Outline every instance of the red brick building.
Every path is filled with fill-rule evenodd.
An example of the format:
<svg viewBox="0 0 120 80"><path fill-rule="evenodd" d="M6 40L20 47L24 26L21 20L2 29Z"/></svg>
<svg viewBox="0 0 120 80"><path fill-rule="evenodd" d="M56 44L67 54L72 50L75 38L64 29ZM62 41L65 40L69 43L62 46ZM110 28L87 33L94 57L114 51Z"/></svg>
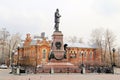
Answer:
<svg viewBox="0 0 120 80"><path fill-rule="evenodd" d="M48 40L43 36L38 39L39 38L31 38L30 34L28 34L27 33L26 38L23 43L21 43L19 48L18 50L18 54L16 55L14 55L14 62L17 66L17 64L27 66L37 66L43 64L45 64L49 62L49 56L51 51L51 47L52 41ZM83 63L86 65L97 65L101 63L100 58L101 58L99 53L98 53L96 48L92 46L87 45L82 43L64 43L68 45L66 51L67 49L67 55L66 53L67 61L74 64L75 65L79 65Z"/></svg>
<svg viewBox="0 0 120 80"><path fill-rule="evenodd" d="M90 46L83 43L68 43L67 54L67 58L69 62L70 60L70 62L75 64L78 65L83 63L87 65L96 65L100 64L101 61L100 60L101 56L100 58L100 55L97 50L94 46Z"/></svg>

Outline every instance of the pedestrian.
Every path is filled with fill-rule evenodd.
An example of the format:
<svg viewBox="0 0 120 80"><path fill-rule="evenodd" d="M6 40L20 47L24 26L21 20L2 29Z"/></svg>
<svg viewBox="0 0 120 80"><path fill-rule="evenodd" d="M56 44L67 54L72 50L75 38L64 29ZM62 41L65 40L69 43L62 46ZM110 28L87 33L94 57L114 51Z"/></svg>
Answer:
<svg viewBox="0 0 120 80"><path fill-rule="evenodd" d="M83 67L81 70L81 74L83 74Z"/></svg>

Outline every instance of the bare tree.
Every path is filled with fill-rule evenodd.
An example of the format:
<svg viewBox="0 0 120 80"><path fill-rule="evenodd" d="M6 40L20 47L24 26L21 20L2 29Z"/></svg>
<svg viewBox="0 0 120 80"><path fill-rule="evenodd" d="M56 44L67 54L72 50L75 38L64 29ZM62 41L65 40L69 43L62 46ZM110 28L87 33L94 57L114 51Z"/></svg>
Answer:
<svg viewBox="0 0 120 80"><path fill-rule="evenodd" d="M92 43L97 45L98 49L101 54L101 62L105 64L106 62L106 58L107 60L108 58L109 55L110 57L111 58L108 60L107 61L107 63L110 59L111 64L112 64L112 54L111 49L114 45L115 40L115 36L112 31L111 31L107 29L107 30L102 29L98 28L100 29L94 29L92 32L91 37L92 37L91 41ZM107 54L108 52L109 54L110 55Z"/></svg>
<svg viewBox="0 0 120 80"><path fill-rule="evenodd" d="M1 54L3 55L0 55L1 56L0 59L1 62L0 63L5 63L5 59L8 52L7 47L7 42L8 44L7 40L8 42L8 37L10 36L9 32L5 29L7 28L2 28L0 31L0 42Z"/></svg>
<svg viewBox="0 0 120 80"><path fill-rule="evenodd" d="M103 57L103 61L106 62L106 58L107 54L106 56L107 52L107 48L108 46L106 38L104 41L104 52Z"/></svg>
<svg viewBox="0 0 120 80"><path fill-rule="evenodd" d="M112 31L111 32L108 28L105 33L106 45L107 43L109 54L110 54L110 58L111 66L113 61L112 54L111 50L114 45L115 40L115 36Z"/></svg>
<svg viewBox="0 0 120 80"><path fill-rule="evenodd" d="M20 33L18 33L11 35L11 36L9 40L9 46L8 44L9 48L9 56L7 57L10 57L10 64L11 66L12 57L13 53L12 55L13 50L17 49L18 44L21 42L21 37Z"/></svg>
<svg viewBox="0 0 120 80"><path fill-rule="evenodd" d="M0 54L0 64L3 63L9 64L9 57L11 59L12 50L15 50L17 46L18 43L20 43L21 38L20 40L21 35L18 33L15 34L10 36L10 33L5 29L7 28L2 28L0 31L0 50L1 48L0 52L1 56Z"/></svg>
<svg viewBox="0 0 120 80"><path fill-rule="evenodd" d="M99 51L101 54L101 60L103 63L103 35L104 29L100 28L96 29L94 29L91 34L91 43L96 45L98 47Z"/></svg>

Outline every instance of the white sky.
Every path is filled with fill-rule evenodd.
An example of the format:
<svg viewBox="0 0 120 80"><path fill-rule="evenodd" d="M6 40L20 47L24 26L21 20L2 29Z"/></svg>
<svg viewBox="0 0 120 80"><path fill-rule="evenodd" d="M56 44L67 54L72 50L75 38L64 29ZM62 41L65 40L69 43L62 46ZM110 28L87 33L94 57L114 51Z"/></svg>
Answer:
<svg viewBox="0 0 120 80"><path fill-rule="evenodd" d="M106 28L104 29L108 28L113 31L116 36L117 34L117 41L120 42L119 35L120 37L120 0L0 0L0 26L1 28L4 27L13 34L13 33L20 32L24 37L26 34L27 33L36 34L40 34L41 32L45 32L48 37L51 38L51 36L54 30L54 15L56 8L59 8L59 11L62 17L60 19L60 30L64 35L64 37L75 36L81 37L85 38L82 40L89 40L90 34L93 29L101 27Z"/></svg>

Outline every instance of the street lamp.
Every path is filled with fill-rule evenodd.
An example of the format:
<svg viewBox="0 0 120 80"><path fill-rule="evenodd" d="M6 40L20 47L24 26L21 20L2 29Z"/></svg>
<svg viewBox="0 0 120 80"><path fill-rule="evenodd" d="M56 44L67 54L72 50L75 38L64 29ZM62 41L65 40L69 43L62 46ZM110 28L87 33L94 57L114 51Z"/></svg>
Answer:
<svg viewBox="0 0 120 80"><path fill-rule="evenodd" d="M81 52L82 57L82 61L81 68L82 66L81 73L82 74L84 74L85 73L85 69L83 61L83 56L84 54L82 50Z"/></svg>
<svg viewBox="0 0 120 80"><path fill-rule="evenodd" d="M81 51L82 59L82 65L80 66L84 67L83 58L83 51Z"/></svg>
<svg viewBox="0 0 120 80"><path fill-rule="evenodd" d="M113 72L112 72L114 75L114 71L115 61L115 48L112 49L113 53L113 56L112 67Z"/></svg>
<svg viewBox="0 0 120 80"><path fill-rule="evenodd" d="M115 48L112 49L113 53L113 66L115 66Z"/></svg>

